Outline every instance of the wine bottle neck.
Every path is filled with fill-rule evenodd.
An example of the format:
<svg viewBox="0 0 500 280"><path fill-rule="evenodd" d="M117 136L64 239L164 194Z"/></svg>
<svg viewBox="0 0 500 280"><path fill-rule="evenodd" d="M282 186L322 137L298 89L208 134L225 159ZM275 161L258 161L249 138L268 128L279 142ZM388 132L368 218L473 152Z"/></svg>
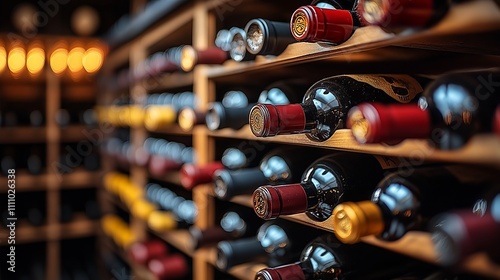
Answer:
<svg viewBox="0 0 500 280"><path fill-rule="evenodd" d="M348 10L340 10L328 8L323 8L309 5L298 8L293 14L291 18L291 28L292 34L297 40L302 41L316 42L317 41L327 41L335 43L341 43L347 40L353 33L355 28L360 25L359 20L355 12Z"/></svg>
<svg viewBox="0 0 500 280"><path fill-rule="evenodd" d="M312 106L301 104L278 105L266 104L257 104L251 109L249 118L250 128L255 136L262 137L274 136L280 134L288 134L308 132L315 127L314 121L316 109Z"/></svg>

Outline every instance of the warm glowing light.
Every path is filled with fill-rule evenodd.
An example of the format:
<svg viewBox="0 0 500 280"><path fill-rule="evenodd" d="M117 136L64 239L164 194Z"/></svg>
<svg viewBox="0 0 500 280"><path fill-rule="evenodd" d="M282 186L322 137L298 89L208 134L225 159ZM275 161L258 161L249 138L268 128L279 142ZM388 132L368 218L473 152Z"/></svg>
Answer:
<svg viewBox="0 0 500 280"><path fill-rule="evenodd" d="M24 49L20 47L16 47L9 51L8 59L7 62L9 70L14 74L16 74L22 71L22 70L25 66L26 60L26 54Z"/></svg>
<svg viewBox="0 0 500 280"><path fill-rule="evenodd" d="M27 67L28 71L32 74L36 74L40 72L43 68L45 63L45 53L43 49L39 47L35 47L28 52L26 62Z"/></svg>
<svg viewBox="0 0 500 280"><path fill-rule="evenodd" d="M0 72L2 72L5 68L7 61L7 56L6 51L4 47L0 46Z"/></svg>
<svg viewBox="0 0 500 280"><path fill-rule="evenodd" d="M83 58L85 51L83 48L79 47L75 47L69 52L68 57L67 64L70 71L75 73L81 71L83 68Z"/></svg>
<svg viewBox="0 0 500 280"><path fill-rule="evenodd" d="M53 72L57 74L61 73L66 69L67 65L68 56L68 52L67 50L62 48L58 48L51 54L50 59L50 66Z"/></svg>
<svg viewBox="0 0 500 280"><path fill-rule="evenodd" d="M98 71L101 67L103 63L103 55L104 57L103 51L97 48L91 47L93 48L90 48L84 53L82 63L83 61L83 66L88 73L92 73Z"/></svg>

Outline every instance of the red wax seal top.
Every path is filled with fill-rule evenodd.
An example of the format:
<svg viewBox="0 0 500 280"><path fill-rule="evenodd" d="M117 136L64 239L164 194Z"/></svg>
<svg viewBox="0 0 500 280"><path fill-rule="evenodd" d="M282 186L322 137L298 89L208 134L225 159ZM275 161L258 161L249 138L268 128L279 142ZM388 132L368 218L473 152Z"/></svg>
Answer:
<svg viewBox="0 0 500 280"><path fill-rule="evenodd" d="M251 110L249 116L249 122L251 130L256 137L263 137L274 136L280 134L299 133L304 130L306 122L304 110L300 104L279 105L265 104L256 104Z"/></svg>
<svg viewBox="0 0 500 280"><path fill-rule="evenodd" d="M350 10L340 10L325 8L321 8L309 5L298 8L292 15L290 25L292 35L299 41L307 41L311 42L322 41L326 41L336 43L341 43L347 40L351 36L354 31L354 21Z"/></svg>
<svg viewBox="0 0 500 280"><path fill-rule="evenodd" d="M300 184L289 184L291 185L273 186L261 186L254 191L252 199L255 213L261 218L267 220L276 218L281 215L286 215L300 213L304 212L308 208L307 201L308 201L307 196L303 188Z"/></svg>
<svg viewBox="0 0 500 280"><path fill-rule="evenodd" d="M392 142L400 141L407 138L425 138L429 137L431 128L431 122L429 113L423 110L415 104L408 104L386 105L378 103L363 103L350 109L348 114L347 127L350 128L355 139L360 143L369 143Z"/></svg>
<svg viewBox="0 0 500 280"><path fill-rule="evenodd" d="M214 172L225 168L221 162L211 162L204 166L199 166L192 164L185 164L181 167L180 172L180 181L182 186L190 191L194 187L200 184L212 182Z"/></svg>

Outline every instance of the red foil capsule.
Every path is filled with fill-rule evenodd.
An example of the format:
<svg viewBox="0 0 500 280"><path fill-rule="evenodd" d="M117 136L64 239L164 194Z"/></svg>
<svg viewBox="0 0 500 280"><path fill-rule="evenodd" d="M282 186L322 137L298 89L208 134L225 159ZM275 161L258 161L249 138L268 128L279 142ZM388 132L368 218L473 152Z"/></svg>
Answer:
<svg viewBox="0 0 500 280"><path fill-rule="evenodd" d="M185 258L179 254L164 256L160 258L156 258L149 261L148 266L149 270L157 277L162 280L173 279L178 279L184 277L188 274L188 265Z"/></svg>
<svg viewBox="0 0 500 280"><path fill-rule="evenodd" d="M260 271L256 273L255 280L306 280L305 276L300 265L294 264L288 264L290 265L285 265L273 268L267 268Z"/></svg>
<svg viewBox="0 0 500 280"><path fill-rule="evenodd" d="M258 137L263 137L274 136L280 134L298 133L304 131L306 124L306 119L304 111L300 104L279 105L265 104L256 104L251 110L249 116L249 121L250 127L254 135Z"/></svg>
<svg viewBox="0 0 500 280"><path fill-rule="evenodd" d="M430 25L437 19L444 15L448 7L447 1L435 0L421 0L417 1L413 0L364 0L360 1L357 9L363 23L385 27L424 27Z"/></svg>
<svg viewBox="0 0 500 280"><path fill-rule="evenodd" d="M417 105L411 104L386 105L379 103L363 103L354 107L349 111L348 116L347 127L350 128L355 139L360 143L377 143L384 142L393 143L408 138L426 138L430 135L431 121L429 114Z"/></svg>
<svg viewBox="0 0 500 280"><path fill-rule="evenodd" d="M180 181L182 186L190 191L194 187L200 184L212 182L215 171L222 169L224 169L224 165L220 162L211 162L204 166L198 166L194 164L185 164L181 167L180 172Z"/></svg>
<svg viewBox="0 0 500 280"><path fill-rule="evenodd" d="M305 212L308 208L308 197L303 187L299 184L289 184L291 185L275 186L261 186L254 191L252 198L255 213L261 218L267 220L276 218L281 215L287 215Z"/></svg>
<svg viewBox="0 0 500 280"><path fill-rule="evenodd" d="M156 240L150 240L150 241L134 243L129 249L129 255L130 259L134 262L142 265L146 265L148 261L154 258L158 258L167 254L168 250L166 246L163 242Z"/></svg>
<svg viewBox="0 0 500 280"><path fill-rule="evenodd" d="M290 24L292 35L299 41L306 41L310 42L325 41L336 43L340 43L344 42L353 34L355 27L355 21L353 18L352 12L348 10L338 10L318 7L309 5L298 8L292 15Z"/></svg>

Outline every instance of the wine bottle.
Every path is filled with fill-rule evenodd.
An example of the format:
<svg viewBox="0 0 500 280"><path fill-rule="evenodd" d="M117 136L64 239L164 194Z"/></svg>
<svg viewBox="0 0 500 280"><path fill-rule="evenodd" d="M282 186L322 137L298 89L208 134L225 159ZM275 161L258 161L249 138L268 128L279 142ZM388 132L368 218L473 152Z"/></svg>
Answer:
<svg viewBox="0 0 500 280"><path fill-rule="evenodd" d="M333 226L336 236L344 243L358 243L363 236L372 235L384 240L391 241L399 239L410 230L424 229L427 225L428 219L439 213L455 208L470 207L479 194L482 185L493 181L491 170L483 169L479 170L467 165L454 165L450 166L442 166L415 168L412 172L398 171L386 176L377 186L373 192L371 200L356 202L345 202L336 206L333 211Z"/></svg>
<svg viewBox="0 0 500 280"><path fill-rule="evenodd" d="M314 239L307 245L303 249L299 261L291 264L287 264L273 268L266 268L256 273L255 280L279 280L294 279L299 280L330 279L347 280L364 279L368 280L381 279L424 279L422 276L435 269L433 266L412 260L399 254L395 253L370 245L360 243L358 244L343 244L336 239L332 234L327 234Z"/></svg>
<svg viewBox="0 0 500 280"><path fill-rule="evenodd" d="M329 218L335 206L344 201L357 201L369 198L375 186L382 180L387 169L403 166L397 163L397 159L389 159L365 154L336 152L321 158L311 164L303 173L301 183L284 185L268 186L261 186L254 191L252 199L255 212L260 218L268 220L276 218L282 215L287 215L305 212L311 220L323 221Z"/></svg>
<svg viewBox="0 0 500 280"><path fill-rule="evenodd" d="M194 47L189 45L184 45L181 51L181 56L180 65L182 69L186 72L192 71L196 65L204 64L213 65L221 64L225 62L228 58L228 53L216 47L210 47L206 49L202 50L195 49Z"/></svg>
<svg viewBox="0 0 500 280"><path fill-rule="evenodd" d="M18 114L14 112L10 111L6 111L3 119L3 123L5 127L14 127L18 125L19 125Z"/></svg>
<svg viewBox="0 0 500 280"><path fill-rule="evenodd" d="M481 216L474 213L469 209L451 211L437 215L431 222L430 230L432 234L432 238L437 256L438 263L447 266L456 265L471 255L478 252L490 252L494 255L498 256L500 246L497 241L500 234L500 219L494 217L493 213L488 212Z"/></svg>
<svg viewBox="0 0 500 280"><path fill-rule="evenodd" d="M142 265L146 265L150 260L164 256L168 254L168 248L165 243L159 240L151 239L153 240L147 240L143 242L137 242L131 245L128 249L128 255L131 260L135 263Z"/></svg>
<svg viewBox="0 0 500 280"><path fill-rule="evenodd" d="M33 175L38 175L42 173L45 165L44 158L42 155L42 153L38 147L36 147L31 149L31 153L28 156L26 160L26 167L29 173Z"/></svg>
<svg viewBox="0 0 500 280"><path fill-rule="evenodd" d="M177 118L177 113L174 107L169 105L149 105L145 108L144 117L144 126L149 130L153 131L163 127L166 127L174 124Z"/></svg>
<svg viewBox="0 0 500 280"><path fill-rule="evenodd" d="M256 55L251 53L247 52L247 41L245 30L238 28L234 27L230 29L231 35L229 54L232 59L237 62L244 61L249 61L254 60Z"/></svg>
<svg viewBox="0 0 500 280"><path fill-rule="evenodd" d="M166 255L158 258L154 258L148 262L148 267L155 277L160 280L179 279L185 279L189 273L189 267L186 258L180 254L176 253L177 254Z"/></svg>
<svg viewBox="0 0 500 280"><path fill-rule="evenodd" d="M379 26L389 31L396 31L400 28L404 27L421 28L429 27L440 20L445 15L449 9L452 1L444 1L434 0L425 2L419 1L418 2L406 0L384 0L380 1L376 0L360 0L357 9L362 19L366 24Z"/></svg>
<svg viewBox="0 0 500 280"><path fill-rule="evenodd" d="M214 174L217 170L228 168L229 169L236 169L254 165L258 163L257 153L265 153L268 149L262 145L257 145L242 150L235 148L229 148L224 151L220 161L211 162L203 166L192 164L184 164L181 168L179 176L180 176L180 181L182 186L187 189L191 189L197 185L212 182Z"/></svg>
<svg viewBox="0 0 500 280"><path fill-rule="evenodd" d="M361 143L396 142L409 138L416 138L429 139L436 148L448 150L462 148L474 134L490 132L492 127L492 120L496 107L500 102L500 97L495 90L496 80L500 80L500 74L488 72L471 72L469 73L452 73L441 76L426 87L417 105L410 104L402 105L386 105L375 103L364 103L354 107L349 111L348 124L356 140Z"/></svg>
<svg viewBox="0 0 500 280"><path fill-rule="evenodd" d="M285 105L258 104L252 108L249 117L250 127L254 135L258 137L265 137L283 134L305 133L310 140L317 141L324 141L331 137L336 130L345 127L348 112L351 107L363 102L374 101L387 103L398 101L404 103L410 102L414 97L422 92L422 86L415 78L405 75L340 75L320 80L311 86L304 96L302 103Z"/></svg>
<svg viewBox="0 0 500 280"><path fill-rule="evenodd" d="M212 181L213 176L215 171L225 168L221 162L215 161L217 162L211 162L202 166L191 164L185 164L181 167L179 176L181 184L186 189L190 190L196 186L204 183L208 183Z"/></svg>
<svg viewBox="0 0 500 280"><path fill-rule="evenodd" d="M210 130L215 130L229 127L233 129L238 129L247 123L248 112L254 104L248 104L248 99L243 91L232 90L225 93L222 102L213 102L208 105L205 121L207 126Z"/></svg>
<svg viewBox="0 0 500 280"><path fill-rule="evenodd" d="M44 116L42 112L43 111L37 110L32 110L29 115L30 125L33 127L41 127L44 123Z"/></svg>
<svg viewBox="0 0 500 280"><path fill-rule="evenodd" d="M297 42L291 33L288 22L278 22L260 18L249 20L245 27L246 39L247 44L246 45L247 51L252 54L259 55L279 55L284 51L289 44Z"/></svg>
<svg viewBox="0 0 500 280"><path fill-rule="evenodd" d="M305 91L309 86L304 80L298 79L277 81L267 86L258 96L257 103L265 104L284 105L299 101L301 93ZM249 104L241 108L233 108L223 104L213 103L213 105L209 107L206 122L209 129L214 130L229 127L233 129L239 129L248 123L248 116L251 109L256 103Z"/></svg>
<svg viewBox="0 0 500 280"><path fill-rule="evenodd" d="M291 182L298 179L296 177L301 175L307 166L312 163L317 156L316 152L311 151L306 154L302 154L290 147L286 148L279 148L270 152L263 157L258 167L235 170L219 170L214 173L215 190L214 190L216 197L226 200L238 195L245 194L252 194L257 187L267 184L281 184ZM298 160L297 156L300 156L300 160Z"/></svg>
<svg viewBox="0 0 500 280"><path fill-rule="evenodd" d="M299 7L291 16L290 27L293 37L298 41L315 42L320 41L340 44L348 40L357 28L362 26L357 11L353 10L338 8L323 8L311 5Z"/></svg>
<svg viewBox="0 0 500 280"><path fill-rule="evenodd" d="M159 147L159 152L151 154L149 159L148 166L149 172L154 176L160 176L164 175L167 171L178 170L185 163L192 163L195 159L194 151L192 147L187 147L183 144L175 142L169 142L165 141L166 143Z"/></svg>
<svg viewBox="0 0 500 280"><path fill-rule="evenodd" d="M55 120L58 125L62 128L67 127L71 122L71 117L69 111L66 109L60 108L56 113Z"/></svg>
<svg viewBox="0 0 500 280"><path fill-rule="evenodd" d="M301 226L282 220L269 221L260 226L257 232L256 236L230 241L220 241L217 245L217 254L216 265L221 271L226 271L236 265L252 261L258 261L266 263L272 267L280 265L288 262L295 258L300 254L300 250L311 240L310 236L314 236L315 232L311 228L307 235L296 234Z"/></svg>
<svg viewBox="0 0 500 280"><path fill-rule="evenodd" d="M255 234L257 228L262 224L248 211L238 211L227 211L220 220L219 225L209 227L203 230L195 226L190 226L189 231L191 237L193 249L196 249L218 243L219 241L236 239L250 236Z"/></svg>
<svg viewBox="0 0 500 280"><path fill-rule="evenodd" d="M203 124L205 123L206 115L205 113L196 110L192 108L186 108L188 107L181 109L178 114L177 119L179 127L185 131L191 131L196 125Z"/></svg>

